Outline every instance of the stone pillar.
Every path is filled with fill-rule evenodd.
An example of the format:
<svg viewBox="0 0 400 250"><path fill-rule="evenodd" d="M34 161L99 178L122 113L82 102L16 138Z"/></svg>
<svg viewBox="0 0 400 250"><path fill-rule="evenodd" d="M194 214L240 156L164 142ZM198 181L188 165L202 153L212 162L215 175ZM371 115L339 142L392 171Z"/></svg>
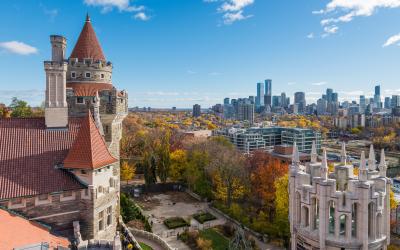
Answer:
<svg viewBox="0 0 400 250"><path fill-rule="evenodd" d="M346 241L351 241L352 233L352 215L351 213L346 216Z"/></svg>
<svg viewBox="0 0 400 250"><path fill-rule="evenodd" d="M360 187L356 192L358 191L360 199L360 220L358 221L357 230L357 234L362 243L362 250L368 250L368 244L369 240L368 231L368 211L369 191L369 187L367 186L365 187Z"/></svg>
<svg viewBox="0 0 400 250"><path fill-rule="evenodd" d="M327 237L328 221L328 210L327 205L328 207L327 200L327 186L323 185L320 185L319 189L320 191L319 204L319 237L320 249L326 249L325 243L326 235Z"/></svg>

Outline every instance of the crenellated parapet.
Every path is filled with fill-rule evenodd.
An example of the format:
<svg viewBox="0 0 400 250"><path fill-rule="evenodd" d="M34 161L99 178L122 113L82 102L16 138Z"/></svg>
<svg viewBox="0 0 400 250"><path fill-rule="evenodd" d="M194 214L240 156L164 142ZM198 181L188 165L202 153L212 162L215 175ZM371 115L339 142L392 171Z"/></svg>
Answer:
<svg viewBox="0 0 400 250"><path fill-rule="evenodd" d="M292 239L292 249L344 249L385 249L390 241L390 228L389 224L390 212L389 195L391 182L386 176L386 166L384 152L381 153L381 161L377 170L374 151L371 145L368 164L363 151L357 176L354 172L354 166L348 162L344 143L341 154L341 162L334 165L334 170L330 173L325 148L320 163L317 156L314 143L311 155L311 161L302 165L297 159L296 146L293 155L293 162L290 168L289 193L289 208Z"/></svg>

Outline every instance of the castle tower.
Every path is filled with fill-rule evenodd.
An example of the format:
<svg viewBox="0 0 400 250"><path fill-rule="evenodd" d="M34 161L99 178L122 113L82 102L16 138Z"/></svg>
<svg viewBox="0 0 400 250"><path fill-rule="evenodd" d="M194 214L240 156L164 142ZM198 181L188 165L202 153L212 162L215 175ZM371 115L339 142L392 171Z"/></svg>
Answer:
<svg viewBox="0 0 400 250"><path fill-rule="evenodd" d="M310 250L317 249L339 250L344 249L380 249L385 250L390 243L390 203L389 196L391 181L386 176L386 165L382 151L379 167L380 172L368 169L364 151L362 151L358 177L353 175L353 166L344 161L346 147L342 146L342 158L340 163L334 165L334 172L329 173L325 148L323 151L322 162L318 163L312 162L307 163L303 166L294 160L291 167L289 182L289 214L291 237L291 250L304 249ZM315 171L319 163L319 171ZM374 159L373 152L370 159Z"/></svg>
<svg viewBox="0 0 400 250"><path fill-rule="evenodd" d="M78 171L74 171L75 175L93 188L94 198L89 203L89 207L92 207L92 219L96 222L91 226L80 225L83 231L82 235L86 234L87 238L104 239L114 239L116 226L101 228L97 222L103 218L103 225L111 212L113 219L110 221L115 222L119 219L119 196L120 188L119 183L120 153L119 146L122 135L122 122L128 112L128 96L126 92L117 90L113 85L112 76L112 72L113 66L111 62L107 61L93 27L90 17L87 14L82 30L69 58L68 63L66 77L68 112L69 117L82 117L85 119L90 116L91 128L96 127L101 139L101 144L104 144L111 156L116 160L108 165L86 171L89 176L93 174L93 178L89 179ZM105 207L111 210L104 211Z"/></svg>
<svg viewBox="0 0 400 250"><path fill-rule="evenodd" d="M66 128L68 123L68 108L66 98L66 82L67 62L65 62L66 39L63 36L53 35L50 38L52 49L52 60L43 62L46 74L46 86L45 109L45 122L47 128Z"/></svg>

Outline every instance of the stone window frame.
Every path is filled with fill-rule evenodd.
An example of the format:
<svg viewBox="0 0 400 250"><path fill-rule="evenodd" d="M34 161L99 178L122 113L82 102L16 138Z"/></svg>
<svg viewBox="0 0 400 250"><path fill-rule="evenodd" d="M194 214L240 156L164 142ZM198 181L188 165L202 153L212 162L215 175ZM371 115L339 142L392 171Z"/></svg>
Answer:
<svg viewBox="0 0 400 250"><path fill-rule="evenodd" d="M112 209L113 211L112 206L109 206L106 210L106 216L107 214L106 221L106 227L112 226L113 221L112 220L112 213L113 215L112 211Z"/></svg>
<svg viewBox="0 0 400 250"><path fill-rule="evenodd" d="M73 191L64 191L64 192L60 194L60 201L68 201L75 200L76 196L75 192ZM69 194L67 193L71 193L72 194L67 196L66 194Z"/></svg>
<svg viewBox="0 0 400 250"><path fill-rule="evenodd" d="M51 196L49 194L42 194L35 197L35 205L37 205L50 204L51 202ZM46 199L43 199L41 198L45 195L46 195Z"/></svg>
<svg viewBox="0 0 400 250"><path fill-rule="evenodd" d="M98 213L98 231L103 231L105 229L104 222L104 210Z"/></svg>
<svg viewBox="0 0 400 250"><path fill-rule="evenodd" d="M87 71L85 71L84 77L88 79L92 78L92 76L91 72ZM90 74L89 75L89 76L86 75Z"/></svg>
<svg viewBox="0 0 400 250"><path fill-rule="evenodd" d="M89 188L88 188L81 190L81 199L90 199L91 196Z"/></svg>
<svg viewBox="0 0 400 250"><path fill-rule="evenodd" d="M105 74L103 73L101 73L100 76L101 79L105 79Z"/></svg>
<svg viewBox="0 0 400 250"><path fill-rule="evenodd" d="M26 206L26 199L25 199L21 197L15 197L17 198L10 199L8 203L8 207L9 209L13 209L22 208ZM16 203L15 202L16 200L20 200L20 202Z"/></svg>
<svg viewBox="0 0 400 250"><path fill-rule="evenodd" d="M76 71L71 71L71 78L76 79L77 78L76 75L77 77Z"/></svg>
<svg viewBox="0 0 400 250"><path fill-rule="evenodd" d="M76 104L85 104L84 98L80 96L77 96L76 99ZM82 102L81 102L77 100L82 100Z"/></svg>

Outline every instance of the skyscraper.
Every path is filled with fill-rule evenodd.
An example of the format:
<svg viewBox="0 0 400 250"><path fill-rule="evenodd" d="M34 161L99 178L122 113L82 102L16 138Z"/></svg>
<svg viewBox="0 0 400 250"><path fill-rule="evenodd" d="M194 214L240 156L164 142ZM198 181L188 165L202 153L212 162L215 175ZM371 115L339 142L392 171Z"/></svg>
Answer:
<svg viewBox="0 0 400 250"><path fill-rule="evenodd" d="M298 113L302 114L303 112L304 114L306 106L305 93L303 92L296 92L294 95L294 104L297 104L298 108Z"/></svg>
<svg viewBox="0 0 400 250"><path fill-rule="evenodd" d="M265 79L265 94L264 103L265 101L264 105L268 105L271 106L272 102L272 81L271 79L267 79L266 81Z"/></svg>
<svg viewBox="0 0 400 250"><path fill-rule="evenodd" d="M260 82L258 83L257 84L257 88L256 105L257 107L265 105L264 104L264 95L265 91L264 93L265 88L264 83Z"/></svg>
<svg viewBox="0 0 400 250"><path fill-rule="evenodd" d="M238 104L238 112L237 119L240 121L247 121L251 124L253 124L254 120L254 106L253 104L249 104L242 102Z"/></svg>
<svg viewBox="0 0 400 250"><path fill-rule="evenodd" d="M376 85L378 86L375 86L374 102L376 108L380 108L381 106L381 99L380 92L381 94L380 89L380 85Z"/></svg>
<svg viewBox="0 0 400 250"><path fill-rule="evenodd" d="M201 114L201 106L199 104L195 104L194 106L193 104L193 117L199 117Z"/></svg>
<svg viewBox="0 0 400 250"><path fill-rule="evenodd" d="M333 101L332 100L333 89L329 88L326 90L326 99L328 103Z"/></svg>
<svg viewBox="0 0 400 250"><path fill-rule="evenodd" d="M224 98L224 105L229 105L230 103L230 98Z"/></svg>
<svg viewBox="0 0 400 250"><path fill-rule="evenodd" d="M385 97L384 104L384 108L386 109L390 109L391 107L391 98L389 97Z"/></svg>
<svg viewBox="0 0 400 250"><path fill-rule="evenodd" d="M366 107L366 100L364 95L360 95L359 106L360 104L360 113L365 113Z"/></svg>
<svg viewBox="0 0 400 250"><path fill-rule="evenodd" d="M282 92L281 95L281 105L283 108L287 108L288 104L287 103L286 93L284 92Z"/></svg>

